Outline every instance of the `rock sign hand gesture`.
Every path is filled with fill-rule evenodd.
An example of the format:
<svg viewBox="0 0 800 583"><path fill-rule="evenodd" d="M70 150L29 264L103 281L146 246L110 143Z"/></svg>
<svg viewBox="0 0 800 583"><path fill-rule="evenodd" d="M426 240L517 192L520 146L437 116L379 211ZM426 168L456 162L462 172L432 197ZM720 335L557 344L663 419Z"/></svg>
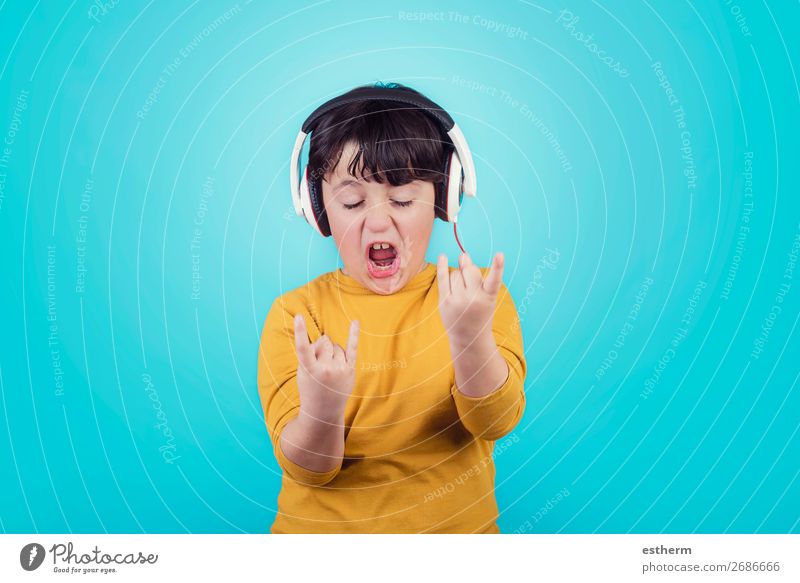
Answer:
<svg viewBox="0 0 800 583"><path fill-rule="evenodd" d="M295 344L298 361L297 381L301 407L304 412L313 418L334 422L340 419L344 412L347 401L353 390L355 378L355 367L359 330L359 322L355 320L351 322L346 350L334 343L327 335L323 335L314 343L310 342L303 316L298 314L294 320Z"/></svg>
<svg viewBox="0 0 800 583"><path fill-rule="evenodd" d="M449 272L446 254L441 254L438 259L437 268L437 276L439 291L439 310L445 329L452 344L463 347L470 345L480 334L491 334L492 324L497 295L501 287L504 263L503 253L496 253L488 274L484 280L480 269L473 263L468 254L464 253L460 258L460 268Z"/></svg>

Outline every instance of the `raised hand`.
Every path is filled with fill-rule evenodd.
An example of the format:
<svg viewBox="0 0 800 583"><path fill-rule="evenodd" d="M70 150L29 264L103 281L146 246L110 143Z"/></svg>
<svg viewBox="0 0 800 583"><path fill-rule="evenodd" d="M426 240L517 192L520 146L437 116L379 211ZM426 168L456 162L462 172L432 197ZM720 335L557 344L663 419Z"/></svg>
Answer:
<svg viewBox="0 0 800 583"><path fill-rule="evenodd" d="M469 345L480 336L491 338L492 323L497 296L501 286L504 263L503 253L497 253L494 258L488 274L484 280L480 270L465 253L460 256L459 269L449 272L447 257L443 253L439 256L437 266L437 276L439 292L439 307L440 315L451 344L462 348Z"/></svg>
<svg viewBox="0 0 800 583"><path fill-rule="evenodd" d="M359 329L359 321L351 322L346 350L336 344L327 336L323 334L315 343L310 343L304 318L298 314L294 320L295 343L298 362L297 382L302 411L311 417L332 423L340 421L343 415L347 401L353 390L355 378L355 367Z"/></svg>

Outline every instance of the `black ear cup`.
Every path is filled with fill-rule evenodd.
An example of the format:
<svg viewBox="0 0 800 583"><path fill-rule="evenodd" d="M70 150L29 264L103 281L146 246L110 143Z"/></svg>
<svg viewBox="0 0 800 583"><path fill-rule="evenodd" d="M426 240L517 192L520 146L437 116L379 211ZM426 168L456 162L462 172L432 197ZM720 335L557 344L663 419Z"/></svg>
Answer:
<svg viewBox="0 0 800 583"><path fill-rule="evenodd" d="M321 179L309 179L308 186L309 196L314 217L322 234L326 237L331 235L329 223L323 200Z"/></svg>
<svg viewBox="0 0 800 583"><path fill-rule="evenodd" d="M449 173L451 156L446 156L443 171L442 170L443 181L437 185L435 200L435 216L440 219L446 222L447 220L447 195L449 187Z"/></svg>

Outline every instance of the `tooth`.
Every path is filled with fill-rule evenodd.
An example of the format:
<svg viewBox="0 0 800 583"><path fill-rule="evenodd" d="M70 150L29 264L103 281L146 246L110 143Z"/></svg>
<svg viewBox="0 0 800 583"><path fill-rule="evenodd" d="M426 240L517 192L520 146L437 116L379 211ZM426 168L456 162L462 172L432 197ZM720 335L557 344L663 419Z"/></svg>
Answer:
<svg viewBox="0 0 800 583"><path fill-rule="evenodd" d="M382 243L381 246L382 249L385 249L389 248L390 245L387 243Z"/></svg>
<svg viewBox="0 0 800 583"><path fill-rule="evenodd" d="M381 247L380 243L374 243L372 246L373 249L380 249Z"/></svg>

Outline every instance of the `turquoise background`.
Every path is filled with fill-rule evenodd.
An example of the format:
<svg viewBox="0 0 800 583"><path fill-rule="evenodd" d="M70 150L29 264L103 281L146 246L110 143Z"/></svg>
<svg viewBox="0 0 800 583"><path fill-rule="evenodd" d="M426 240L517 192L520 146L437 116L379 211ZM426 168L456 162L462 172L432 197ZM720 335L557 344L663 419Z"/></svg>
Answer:
<svg viewBox="0 0 800 583"><path fill-rule="evenodd" d="M451 111L471 144L477 166L478 198L465 199L458 232L475 261L486 265L496 250L507 254L506 281L521 314L528 366L526 414L496 461L501 531L551 533L800 533L799 348L800 269L794 268L800 238L800 93L798 78L800 5L792 2L445 2L368 3L158 2L8 2L0 4L0 228L2 232L2 350L0 354L0 527L3 532L266 532L273 519L281 477L266 432L256 386L256 359L261 327L274 297L340 265L336 249L291 212L287 161L299 125L317 104L356 85L380 80L406 82ZM449 226L437 220L428 259L445 250L455 265L457 247Z"/></svg>

